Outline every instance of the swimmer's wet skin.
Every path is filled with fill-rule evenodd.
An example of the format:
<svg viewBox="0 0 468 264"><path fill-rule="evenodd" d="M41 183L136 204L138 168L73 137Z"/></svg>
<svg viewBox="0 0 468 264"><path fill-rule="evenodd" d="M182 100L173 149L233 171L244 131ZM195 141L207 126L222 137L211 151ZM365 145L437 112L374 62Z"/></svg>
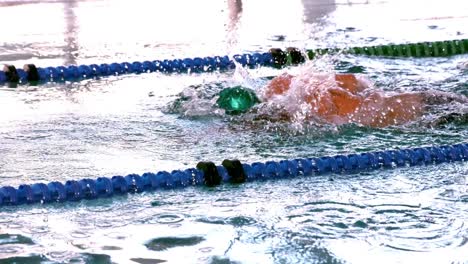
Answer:
<svg viewBox="0 0 468 264"><path fill-rule="evenodd" d="M467 97L439 92L421 92L405 93L389 96L377 91L367 91L368 85L353 74L335 74L335 85L322 90L315 87L304 87L308 90L303 101L310 105L314 115L322 119L327 123L339 125L349 123L355 123L372 127L383 127L404 124L415 120L423 115L427 110L428 106L444 104L452 102L468 102ZM260 101L253 90L237 86L222 90L217 101L217 106L225 110L227 115L235 115L247 112L251 108ZM283 74L273 79L267 86L264 95L264 100L273 100L275 96L285 95L289 90L294 76L287 74Z"/></svg>
<svg viewBox="0 0 468 264"><path fill-rule="evenodd" d="M301 83L307 87L301 87L305 94L304 102L310 105L312 110L312 114L328 123L339 125L349 123L355 123L372 127L384 127L394 125L401 125L415 120L426 112L428 106L453 102L468 102L467 98L461 95L457 95L438 92L420 92L404 93L393 95L386 95L379 91L369 89L365 82L359 79L354 74L336 74L334 84L327 84L318 86L316 82L309 82ZM265 95L265 100L272 100L277 96L282 96L287 94L291 87L295 77L288 74L284 74L277 77L270 82L266 88Z"/></svg>

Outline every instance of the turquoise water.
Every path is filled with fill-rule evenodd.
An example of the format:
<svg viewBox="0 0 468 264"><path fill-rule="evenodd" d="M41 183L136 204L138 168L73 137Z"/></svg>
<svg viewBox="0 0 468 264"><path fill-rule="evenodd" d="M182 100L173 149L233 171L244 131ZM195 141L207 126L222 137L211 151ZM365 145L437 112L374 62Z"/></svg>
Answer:
<svg viewBox="0 0 468 264"><path fill-rule="evenodd" d="M468 166L466 162L434 166L402 168L349 175L329 175L210 188L200 188L126 195L121 197L71 203L0 208L0 263L236 263L468 263L468 257ZM52 83L39 86L0 90L0 185L17 186L22 183L45 182L180 169L194 167L199 160L211 160L218 164L225 158L236 158L248 163L252 162L466 142L468 132L466 123L455 123L434 127L429 125L437 114L412 125L379 129L364 128L352 125L339 127L296 126L262 123L250 124L241 119L203 113L191 117L165 111L168 104L189 86L216 83L238 84L246 81L234 72L182 75L147 74L121 76L70 83ZM0 42L0 61L21 67L24 63L49 66L222 55L266 50L272 47L306 47L351 46L467 38L466 2L462 1L373 1L350 4L345 1L243 1L242 5L220 1L116 1L0 1L0 18L14 22L15 27L3 27ZM384 90L410 91L434 89L468 95L467 72L459 67L468 57L462 55L448 58L413 59L390 59L341 56L332 64L340 72L360 70ZM279 74L279 70L262 68L247 70L259 86L267 77ZM458 106L453 111L463 111L468 106Z"/></svg>

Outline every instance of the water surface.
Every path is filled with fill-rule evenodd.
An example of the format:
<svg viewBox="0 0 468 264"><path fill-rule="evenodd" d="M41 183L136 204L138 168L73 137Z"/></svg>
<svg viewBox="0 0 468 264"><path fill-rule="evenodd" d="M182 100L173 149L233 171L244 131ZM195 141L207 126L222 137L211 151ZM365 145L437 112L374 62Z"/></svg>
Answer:
<svg viewBox="0 0 468 264"><path fill-rule="evenodd" d="M292 263L465 263L468 259L468 204L467 184L468 166L465 162L421 167L407 167L348 175L329 175L210 188L199 188L128 195L106 199L59 204L10 207L0 207L0 263ZM233 72L182 75L148 74L119 76L71 83L50 83L35 87L21 86L17 90L2 89L0 96L0 186L56 181L189 168L204 159L219 163L226 158L237 158L248 163L252 162L466 142L468 135L466 123L434 127L419 125L374 129L351 125L339 127L297 129L283 126L253 127L223 116L186 117L165 112L165 107L189 86L217 82L235 83L244 81ZM0 43L0 61L21 67L25 63L34 63L41 67L75 64L103 63L221 55L260 51L291 46L303 48L386 44L467 38L466 2L460 0L438 1L371 1L351 4L346 1L231 1L139 1L96 0L89 1L0 1L0 17L16 26L3 27ZM434 89L467 95L467 73L456 66L468 60L466 55L447 58L399 59L341 56L331 65L341 72L351 71L357 67L383 89L389 91L408 91ZM279 69L249 69L249 74L258 80L279 74Z"/></svg>

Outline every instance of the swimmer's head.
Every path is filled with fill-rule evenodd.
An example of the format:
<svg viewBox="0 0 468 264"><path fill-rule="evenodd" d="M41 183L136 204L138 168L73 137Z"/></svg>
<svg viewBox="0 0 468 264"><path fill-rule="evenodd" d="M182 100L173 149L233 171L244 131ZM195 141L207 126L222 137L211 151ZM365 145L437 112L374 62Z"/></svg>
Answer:
<svg viewBox="0 0 468 264"><path fill-rule="evenodd" d="M260 101L253 90L239 86L228 88L223 90L219 93L219 97L216 102L217 106L225 110L226 114L235 115L247 112L251 107L260 102Z"/></svg>

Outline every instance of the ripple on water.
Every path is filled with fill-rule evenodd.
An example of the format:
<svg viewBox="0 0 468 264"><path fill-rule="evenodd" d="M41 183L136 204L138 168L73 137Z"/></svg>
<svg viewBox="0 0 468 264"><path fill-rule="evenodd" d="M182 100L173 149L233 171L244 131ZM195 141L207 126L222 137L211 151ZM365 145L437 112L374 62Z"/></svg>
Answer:
<svg viewBox="0 0 468 264"><path fill-rule="evenodd" d="M49 226L43 225L45 226L37 226L31 227L28 229L27 230L28 233L33 234L41 234L49 232L50 230Z"/></svg>
<svg viewBox="0 0 468 264"><path fill-rule="evenodd" d="M111 232L104 235L106 236L113 239L123 240L129 237L129 234L127 234L119 232Z"/></svg>
<svg viewBox="0 0 468 264"><path fill-rule="evenodd" d="M464 195L462 195L458 198L460 202L467 203L468 203L468 194Z"/></svg>
<svg viewBox="0 0 468 264"><path fill-rule="evenodd" d="M97 221L95 225L99 228L103 228L116 227L114 224L114 222L105 220L99 220L101 221Z"/></svg>
<svg viewBox="0 0 468 264"><path fill-rule="evenodd" d="M232 208L237 207L241 204L240 203L227 198L220 198L216 200L212 203L212 206L217 207L228 208Z"/></svg>
<svg viewBox="0 0 468 264"><path fill-rule="evenodd" d="M16 234L0 234L0 263L27 263L25 262L13 262L17 260L19 261L24 259L18 256L23 255L29 254L31 250L30 248L35 246L35 244L31 238L22 235ZM26 261L28 257L25 257L24 260Z"/></svg>
<svg viewBox="0 0 468 264"><path fill-rule="evenodd" d="M146 218L142 221L143 223L156 224L172 224L180 222L184 220L184 216L179 214L163 213L159 214L156 214Z"/></svg>
<svg viewBox="0 0 468 264"><path fill-rule="evenodd" d="M102 254L85 253L69 258L68 262L71 263L99 263L108 264L113 263L110 256L108 255Z"/></svg>
<svg viewBox="0 0 468 264"><path fill-rule="evenodd" d="M17 263L45 263L49 262L49 260L43 256L36 255L32 255L30 256L16 256L8 258L0 258L0 262L3 263L7 264L10 263L12 264Z"/></svg>
<svg viewBox="0 0 468 264"><path fill-rule="evenodd" d="M117 246L113 246L105 245L107 246L102 246L101 249L104 250L114 251L115 250L122 250L122 248Z"/></svg>
<svg viewBox="0 0 468 264"><path fill-rule="evenodd" d="M229 258L222 256L224 257L218 256L213 256L211 257L203 258L199 258L200 263L220 264L237 264L241 262L234 261Z"/></svg>
<svg viewBox="0 0 468 264"><path fill-rule="evenodd" d="M196 221L203 223L211 224L215 224L222 225L226 224L226 222L224 218L218 217L200 217L202 218L198 218Z"/></svg>
<svg viewBox="0 0 468 264"><path fill-rule="evenodd" d="M449 248L454 248L459 247L465 243L466 238L467 228L462 220L455 219L451 219L445 216L425 215L424 211L417 214L403 213L388 218L385 222L377 222L380 238L378 243L382 243L388 247L400 250L409 251L432 251L436 249Z"/></svg>
<svg viewBox="0 0 468 264"><path fill-rule="evenodd" d="M227 223L234 226L238 227L243 226L248 226L256 224L256 220L250 217L241 216L238 216L234 217L229 217Z"/></svg>
<svg viewBox="0 0 468 264"><path fill-rule="evenodd" d="M86 210L92 213L108 212L113 210L115 208L110 204L106 204L104 205L90 206L86 207L85 211Z"/></svg>
<svg viewBox="0 0 468 264"><path fill-rule="evenodd" d="M307 260L307 263L332 263L330 264L346 263L339 259L331 252L327 248L325 244L321 240L314 237L304 236L303 232L294 232L286 231L278 234L281 240L280 244L275 246L274 259L274 263L294 263L298 260Z"/></svg>
<svg viewBox="0 0 468 264"><path fill-rule="evenodd" d="M22 253L23 251L23 247L19 246L3 245L1 245L0 248L0 253L5 254L9 254Z"/></svg>
<svg viewBox="0 0 468 264"><path fill-rule="evenodd" d="M131 258L130 260L136 263L143 264L155 264L167 262L166 260L156 259L140 258Z"/></svg>
<svg viewBox="0 0 468 264"><path fill-rule="evenodd" d="M73 258L76 254L75 252L69 251L63 250L65 251L52 251L54 250L50 251L46 254L50 259L55 260L60 262Z"/></svg>
<svg viewBox="0 0 468 264"><path fill-rule="evenodd" d="M444 201L440 204L436 203L425 206L410 204L377 204L368 206L327 201L307 203L287 207L288 215L285 222L277 225L281 226L294 223L295 239L306 240L319 240L355 238L359 240L364 240L373 245L379 246L383 245L395 250L410 251L431 251L441 248L455 248L465 244L468 230L464 223L463 216L459 214L463 210L463 206L448 206ZM412 196L421 195L416 192ZM389 199L395 198L389 195Z"/></svg>
<svg viewBox="0 0 468 264"><path fill-rule="evenodd" d="M22 235L16 234L0 234L0 245L13 244L22 244L29 245L34 244L34 243L31 238Z"/></svg>
<svg viewBox="0 0 468 264"><path fill-rule="evenodd" d="M11 229L16 229L16 230L24 228L23 227L23 223L22 223L18 221L13 220L12 222L7 223L7 227Z"/></svg>
<svg viewBox="0 0 468 264"><path fill-rule="evenodd" d="M74 238L87 238L91 236L89 232L81 231L74 231L70 233L70 236Z"/></svg>
<svg viewBox="0 0 468 264"><path fill-rule="evenodd" d="M176 247L180 247L193 246L198 244L204 241L205 239L204 237L198 236L192 236L190 237L161 237L153 239L146 243L145 244L146 247L150 250L157 251L161 251Z"/></svg>
<svg viewBox="0 0 468 264"><path fill-rule="evenodd" d="M81 250L89 249L90 245L89 241L82 239L76 239L78 240L73 240L69 243L72 243L70 244Z"/></svg>
<svg viewBox="0 0 468 264"><path fill-rule="evenodd" d="M360 214L366 209L362 206L348 203L343 203L331 201L316 201L287 207L289 213L287 217L286 216L287 221L301 227L309 236L317 238L337 238L346 233L361 230L363 226L367 227L368 223L365 219L356 219L356 215Z"/></svg>
<svg viewBox="0 0 468 264"><path fill-rule="evenodd" d="M0 213L0 224L2 224L14 222L14 219L17 219L17 215L13 214L4 213Z"/></svg>
<svg viewBox="0 0 468 264"><path fill-rule="evenodd" d="M209 224L230 225L237 227L255 225L257 222L254 218L242 216L236 216L234 217L223 218L221 217L202 217L197 219L196 221Z"/></svg>
<svg viewBox="0 0 468 264"><path fill-rule="evenodd" d="M126 226L136 215L131 212L119 210L120 208L109 206L101 206L95 207L91 210L88 208L84 208L83 210L76 214L74 218L76 223L83 229L87 230L91 230L96 227L101 227L99 228L108 227L117 227Z"/></svg>

